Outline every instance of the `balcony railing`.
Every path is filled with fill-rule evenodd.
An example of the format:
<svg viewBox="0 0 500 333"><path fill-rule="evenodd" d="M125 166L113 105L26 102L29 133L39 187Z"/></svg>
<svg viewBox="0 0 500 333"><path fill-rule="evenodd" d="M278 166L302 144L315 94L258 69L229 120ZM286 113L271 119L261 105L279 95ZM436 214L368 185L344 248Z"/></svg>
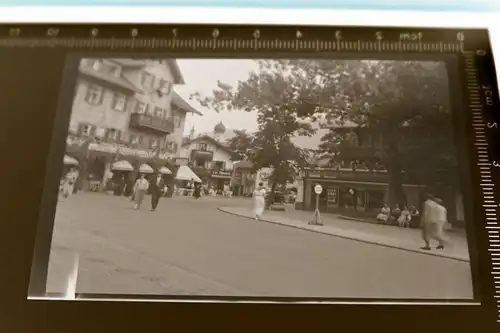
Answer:
<svg viewBox="0 0 500 333"><path fill-rule="evenodd" d="M174 123L172 118L163 119L163 118L145 114L132 114L130 120L130 127L140 130L147 130L151 131L160 132L163 134L169 134L173 133L175 128Z"/></svg>
<svg viewBox="0 0 500 333"><path fill-rule="evenodd" d="M193 149L191 152L191 160L196 161L204 162L208 161L212 161L213 159L214 152L212 151L205 150Z"/></svg>

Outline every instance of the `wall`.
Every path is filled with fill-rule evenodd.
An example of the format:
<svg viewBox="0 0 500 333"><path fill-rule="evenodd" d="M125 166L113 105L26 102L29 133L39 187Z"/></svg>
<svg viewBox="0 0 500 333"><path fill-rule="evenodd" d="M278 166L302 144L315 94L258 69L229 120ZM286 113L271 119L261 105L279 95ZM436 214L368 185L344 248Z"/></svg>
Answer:
<svg viewBox="0 0 500 333"><path fill-rule="evenodd" d="M173 84L173 76L171 70L165 63L161 64L156 61L150 60L145 60L146 66L138 69L134 68L126 68L122 69L122 75L134 85L140 89L144 89L146 93L140 94L130 94L125 111L117 111L112 108L114 90L107 88L104 89L104 95L102 104L98 105L92 105L87 103L85 99L90 81L81 76L77 81L76 90L72 110L72 115L69 128L73 131L77 131L79 123L88 123L96 126L99 128L114 128L122 132L121 139L128 142L130 135L138 135L143 137L143 143L140 148L148 149L151 137L157 139L164 145L166 141L174 141L180 148L182 140L182 134L184 130L185 117L185 113L181 111L176 112L181 118L181 122L179 127L175 128L175 132L168 136L168 138L160 134L154 134L134 129L129 129L130 114L134 112L137 100L146 103L150 105L151 111L156 106L165 110L165 118L172 117L174 112L171 105L173 86L170 93L161 97L155 92L161 78ZM143 71L145 71L155 76L155 83L154 88L147 88L142 86L141 79ZM178 151L174 156L180 155Z"/></svg>
<svg viewBox="0 0 500 333"><path fill-rule="evenodd" d="M199 150L202 143L207 143L207 150L212 151L213 153L213 157L212 161L214 162L218 161L225 162L226 166L226 169L233 169L233 161L231 161L231 155L226 150L222 149L209 140L205 141L201 139L200 140L196 140L192 142L188 145L183 147L180 157L191 158L191 150Z"/></svg>
<svg viewBox="0 0 500 333"><path fill-rule="evenodd" d="M128 129L130 115L129 115L132 103L128 102L125 111L116 111L112 109L112 106L114 91L109 89L104 89L104 95L102 103L99 105L92 105L86 102L85 99L90 81L80 77L77 81L75 95L73 102L70 124L70 129L74 131L78 130L78 124L82 122L89 123L98 127L113 128L123 131Z"/></svg>
<svg viewBox="0 0 500 333"><path fill-rule="evenodd" d="M178 149L178 150L175 154L176 157L181 157L182 154L181 149L182 142L184 135L184 130L186 119L186 112L179 110L174 105L172 108L172 116L176 116L180 118L180 124L174 128L174 132L169 135L166 137L166 141L170 142L174 142L177 143ZM188 156L182 156L185 157L190 157Z"/></svg>

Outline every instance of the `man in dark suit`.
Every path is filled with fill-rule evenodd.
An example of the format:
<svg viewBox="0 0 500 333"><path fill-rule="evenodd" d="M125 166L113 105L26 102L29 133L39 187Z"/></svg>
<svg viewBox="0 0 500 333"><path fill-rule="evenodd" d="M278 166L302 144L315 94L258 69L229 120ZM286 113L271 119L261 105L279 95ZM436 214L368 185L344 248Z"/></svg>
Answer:
<svg viewBox="0 0 500 333"><path fill-rule="evenodd" d="M158 205L160 197L162 197L164 190L165 186L165 182L161 174L159 172L153 181L151 183L151 211L155 211Z"/></svg>

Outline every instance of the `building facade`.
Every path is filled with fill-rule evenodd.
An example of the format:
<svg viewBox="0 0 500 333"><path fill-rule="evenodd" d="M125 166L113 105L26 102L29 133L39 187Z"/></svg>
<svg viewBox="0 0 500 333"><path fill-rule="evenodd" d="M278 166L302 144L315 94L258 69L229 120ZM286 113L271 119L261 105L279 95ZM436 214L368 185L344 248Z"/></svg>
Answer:
<svg viewBox="0 0 500 333"><path fill-rule="evenodd" d="M174 85L185 83L175 59L82 59L79 68L79 74L76 81L67 145L68 154L77 158L83 167L83 179L89 178L106 183L107 177L113 169L113 164L119 160L127 161L135 172L139 172L139 166L146 162L153 166L166 165L166 161L179 156L186 113L191 112L198 113L174 91Z"/></svg>
<svg viewBox="0 0 500 333"><path fill-rule="evenodd" d="M213 133L210 134L206 133L196 136L192 133L183 143L181 151L181 157L188 159L192 169L201 180L203 184L209 188L214 188L219 193L223 192L225 186L229 186L233 170L233 165L232 154L230 150L222 139L226 130L224 125L221 123L215 126Z"/></svg>
<svg viewBox="0 0 500 333"><path fill-rule="evenodd" d="M318 158L315 162L316 166L304 169L297 178L296 183L297 189L296 208L310 210L316 208L316 195L313 188L318 184L322 186L323 192L319 195L318 202L320 211L329 212L355 213L357 215L375 216L382 206L389 202L389 175L382 158L384 149L382 135L357 126L350 123L348 127L337 126L334 130L343 137L341 153L327 159ZM406 173L401 174L402 187L406 205L420 207L425 193L430 191L438 195L443 199L448 210L450 221L459 225L463 224L464 216L461 189L451 181L431 188L412 179ZM409 130L403 132L399 144L406 145L412 140L411 135L420 135ZM322 130L320 134L325 136L326 132Z"/></svg>

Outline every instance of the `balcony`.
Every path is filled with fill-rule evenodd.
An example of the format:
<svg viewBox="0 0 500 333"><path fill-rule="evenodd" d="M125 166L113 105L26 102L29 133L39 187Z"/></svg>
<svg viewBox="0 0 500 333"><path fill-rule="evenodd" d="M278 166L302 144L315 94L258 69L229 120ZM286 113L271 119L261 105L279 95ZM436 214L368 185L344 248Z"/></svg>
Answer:
<svg viewBox="0 0 500 333"><path fill-rule="evenodd" d="M154 132L164 135L170 134L174 132L174 123L172 118L165 119L151 115L141 114L132 114L130 120L130 127L138 130Z"/></svg>
<svg viewBox="0 0 500 333"><path fill-rule="evenodd" d="M192 161L196 161L202 163L209 161L212 161L213 159L214 152L212 151L205 150L193 149L191 152L191 159Z"/></svg>

